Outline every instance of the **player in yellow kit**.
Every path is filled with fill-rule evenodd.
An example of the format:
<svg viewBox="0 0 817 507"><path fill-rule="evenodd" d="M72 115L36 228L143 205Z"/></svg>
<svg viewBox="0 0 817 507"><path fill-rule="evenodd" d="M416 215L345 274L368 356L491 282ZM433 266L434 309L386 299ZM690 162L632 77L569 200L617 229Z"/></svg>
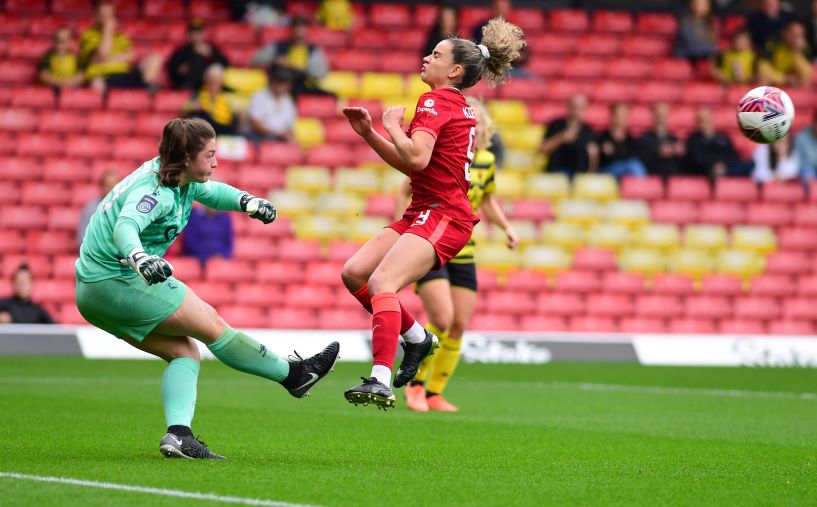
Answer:
<svg viewBox="0 0 817 507"><path fill-rule="evenodd" d="M473 313L476 301L477 289L476 267L474 258L475 242L472 237L465 247L446 266L430 272L417 282L417 290L430 321L427 327L432 333L440 338L440 350L424 362L414 380L405 389L407 405L411 410L422 411L435 410L453 412L459 410L441 395L461 358L461 339ZM493 132L493 123L484 105L470 96L467 101L476 111L476 151L474 161L470 168L471 174L468 196L474 213L481 210L487 220L504 231L508 248L515 248L517 237L495 197L495 156L488 150ZM409 185L404 185L404 195L409 195Z"/></svg>

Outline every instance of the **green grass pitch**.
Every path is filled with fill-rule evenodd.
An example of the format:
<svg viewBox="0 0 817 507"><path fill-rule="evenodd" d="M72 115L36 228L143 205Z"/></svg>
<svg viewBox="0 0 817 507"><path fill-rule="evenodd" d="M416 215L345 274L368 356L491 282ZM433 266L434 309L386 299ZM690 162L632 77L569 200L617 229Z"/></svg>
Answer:
<svg viewBox="0 0 817 507"><path fill-rule="evenodd" d="M405 408L400 390L397 409L388 413L347 404L341 393L369 371L368 365L343 363L304 400L295 400L274 383L233 371L211 360L202 365L194 430L216 451L230 458L225 462L167 460L157 450L164 428L159 387L163 365L157 361L95 361L72 358L0 358L0 471L51 477L60 477L281 502L327 506L576 505L812 505L817 501L817 394L817 369L663 368L628 364L462 365L449 389L449 399L463 409L458 414L414 413ZM143 505L147 506L216 505L220 502L0 477L0 505Z"/></svg>

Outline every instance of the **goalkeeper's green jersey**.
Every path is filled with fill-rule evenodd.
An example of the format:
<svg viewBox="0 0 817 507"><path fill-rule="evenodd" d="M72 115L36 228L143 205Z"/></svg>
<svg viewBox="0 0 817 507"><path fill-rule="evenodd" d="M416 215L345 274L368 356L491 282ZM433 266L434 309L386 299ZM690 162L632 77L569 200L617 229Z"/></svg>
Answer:
<svg viewBox="0 0 817 507"><path fill-rule="evenodd" d="M137 248L143 248L147 254L162 256L187 224L194 200L214 209L240 211L240 198L243 192L227 184L209 181L205 183L192 182L182 187L170 187L161 184L159 178L159 157L145 163L115 186L101 201L91 219L81 245L79 257L75 264L77 278L86 283L118 277L137 276L130 267L119 262Z"/></svg>

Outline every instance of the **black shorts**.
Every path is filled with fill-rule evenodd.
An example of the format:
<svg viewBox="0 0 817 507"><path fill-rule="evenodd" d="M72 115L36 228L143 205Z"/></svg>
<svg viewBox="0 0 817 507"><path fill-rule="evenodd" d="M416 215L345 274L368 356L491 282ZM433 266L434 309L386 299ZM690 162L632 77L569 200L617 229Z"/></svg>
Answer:
<svg viewBox="0 0 817 507"><path fill-rule="evenodd" d="M439 269L431 271L421 278L416 283L417 287L432 280L441 279L447 279L451 286L466 288L477 292L477 282L476 267L475 263L456 263L450 262Z"/></svg>

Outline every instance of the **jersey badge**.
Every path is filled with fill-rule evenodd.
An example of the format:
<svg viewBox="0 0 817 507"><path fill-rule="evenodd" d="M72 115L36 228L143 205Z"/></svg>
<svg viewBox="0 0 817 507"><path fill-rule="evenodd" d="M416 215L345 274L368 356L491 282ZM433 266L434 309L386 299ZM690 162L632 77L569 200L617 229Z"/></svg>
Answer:
<svg viewBox="0 0 817 507"><path fill-rule="evenodd" d="M158 203L157 199L154 198L146 194L136 205L137 211L141 212L146 214L150 212L155 208Z"/></svg>

